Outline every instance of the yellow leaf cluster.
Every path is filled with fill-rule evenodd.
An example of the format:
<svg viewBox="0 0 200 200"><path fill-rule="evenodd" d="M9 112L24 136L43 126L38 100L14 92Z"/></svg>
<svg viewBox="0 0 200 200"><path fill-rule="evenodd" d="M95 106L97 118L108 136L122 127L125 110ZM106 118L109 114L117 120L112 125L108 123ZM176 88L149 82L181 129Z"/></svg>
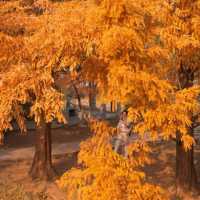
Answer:
<svg viewBox="0 0 200 200"><path fill-rule="evenodd" d="M131 145L129 148L129 158L127 159L113 151L110 142L110 136L116 133L114 129L104 122L92 121L91 124L91 130L94 135L90 138L81 144L79 156L79 161L80 167L72 169L64 174L58 182L60 187L66 190L68 199L76 198L78 200L109 200L118 199L123 200L127 199L132 200L147 200L167 199L161 188L145 182L145 174L137 168L147 162L148 162L147 155L149 151L147 144L136 143Z"/></svg>

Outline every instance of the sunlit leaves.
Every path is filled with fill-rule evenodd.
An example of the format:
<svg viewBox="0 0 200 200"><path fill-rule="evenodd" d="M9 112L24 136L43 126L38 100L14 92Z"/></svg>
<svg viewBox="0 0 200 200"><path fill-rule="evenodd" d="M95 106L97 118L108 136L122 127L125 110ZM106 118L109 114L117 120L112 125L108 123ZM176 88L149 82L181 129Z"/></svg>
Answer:
<svg viewBox="0 0 200 200"><path fill-rule="evenodd" d="M128 199L136 200L149 199L153 200L156 199L165 199L164 193L160 188L145 182L145 176L143 172L137 169L137 167L149 162L147 155L150 149L147 144L138 142L129 146L129 158L127 159L113 151L110 142L110 136L116 134L115 130L103 122L91 121L91 126L94 136L93 136L81 144L81 150L79 154L79 162L82 166L81 168L73 169L65 173L58 182L59 186L67 191L67 198L72 199L76 193L76 199L81 200L85 199L90 200L94 199L98 200L113 199L119 199L123 200Z"/></svg>

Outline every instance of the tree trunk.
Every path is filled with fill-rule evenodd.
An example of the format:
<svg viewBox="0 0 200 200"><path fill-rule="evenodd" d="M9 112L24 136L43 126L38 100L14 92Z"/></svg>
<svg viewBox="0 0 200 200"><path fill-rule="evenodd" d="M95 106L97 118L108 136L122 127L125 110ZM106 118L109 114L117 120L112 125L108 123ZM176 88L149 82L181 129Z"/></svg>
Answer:
<svg viewBox="0 0 200 200"><path fill-rule="evenodd" d="M110 104L110 112L113 112L113 101L111 101Z"/></svg>
<svg viewBox="0 0 200 200"><path fill-rule="evenodd" d="M52 159L51 140L51 123L45 123L44 121L39 125L41 126L37 127L36 134L35 149L35 153L33 161L32 166L29 173L30 175L33 179L48 180L52 179L55 175L56 174L52 166Z"/></svg>
<svg viewBox="0 0 200 200"><path fill-rule="evenodd" d="M117 108L116 110L117 105L115 101L111 101L110 106L111 104L110 108L111 106L111 112L116 112Z"/></svg>
<svg viewBox="0 0 200 200"><path fill-rule="evenodd" d="M106 117L106 104L101 104L100 111L101 109L101 116L104 120Z"/></svg>
<svg viewBox="0 0 200 200"><path fill-rule="evenodd" d="M194 151L193 146L189 150L185 151L182 141L180 140L180 136L181 135L177 134L176 143L176 180L177 190L179 194L182 191L191 191L196 189L197 185L197 177L195 168L194 164L194 160L193 155Z"/></svg>
<svg viewBox="0 0 200 200"><path fill-rule="evenodd" d="M78 104L80 111L82 110L81 97L75 84L73 84L73 87L75 91L78 103Z"/></svg>
<svg viewBox="0 0 200 200"><path fill-rule="evenodd" d="M182 142L180 137L181 137L179 133L177 133L176 140L176 180L177 192L179 193L182 191L192 191L196 189L197 183L197 177L195 168L194 163L194 159L193 154L194 156L194 151L193 146L188 150L187 151L184 149L183 142ZM194 75L194 71L193 71L189 68L186 65L185 67L181 61L181 63L178 75L179 77L180 90L181 89L189 88L193 86ZM188 134L193 137L193 127L189 128L188 126Z"/></svg>
<svg viewBox="0 0 200 200"><path fill-rule="evenodd" d="M96 100L95 87L93 83L89 83L89 88L90 86L89 91L89 104L90 110L95 110L96 108Z"/></svg>
<svg viewBox="0 0 200 200"><path fill-rule="evenodd" d="M121 104L119 103L117 103L117 112L119 112L120 114L121 110Z"/></svg>

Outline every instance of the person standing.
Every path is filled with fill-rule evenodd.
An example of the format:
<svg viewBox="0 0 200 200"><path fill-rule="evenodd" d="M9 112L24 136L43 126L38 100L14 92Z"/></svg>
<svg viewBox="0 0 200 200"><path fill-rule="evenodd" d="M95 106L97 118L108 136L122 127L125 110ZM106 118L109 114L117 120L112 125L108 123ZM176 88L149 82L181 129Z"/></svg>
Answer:
<svg viewBox="0 0 200 200"><path fill-rule="evenodd" d="M119 122L117 126L117 133L118 133L116 142L114 146L114 151L118 153L120 153L119 151L121 147L122 150L122 155L126 157L128 156L127 147L129 137L133 127L132 128L132 124L128 122L128 112L129 111L125 110L121 113L121 116Z"/></svg>

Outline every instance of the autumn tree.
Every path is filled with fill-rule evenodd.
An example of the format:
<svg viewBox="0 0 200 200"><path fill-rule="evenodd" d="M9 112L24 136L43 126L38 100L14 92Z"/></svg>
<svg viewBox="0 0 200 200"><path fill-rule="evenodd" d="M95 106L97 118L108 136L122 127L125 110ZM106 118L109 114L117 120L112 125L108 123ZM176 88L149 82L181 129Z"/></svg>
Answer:
<svg viewBox="0 0 200 200"><path fill-rule="evenodd" d="M186 148L194 140L185 133L185 129L190 122L190 111L198 110L198 105L196 99L199 91L197 87L192 87L187 90L177 90L166 75L167 71L171 65L168 60L169 54L169 50L156 41L157 35L158 24L154 17L152 10L157 4L151 2L145 6L145 2L141 0L127 2L126 0L114 3L107 1L97 1L100 3L94 11L91 11L91 15L95 17L96 21L92 25L88 16L88 20L95 31L94 37L96 42L95 53L85 62L87 67L85 71L89 71L88 75L96 81L103 97L109 100L118 101L125 105L129 105L130 118L137 123L136 130L140 135L149 130L152 136L156 137L159 133L165 138L176 137L176 130L180 130L182 139ZM95 73L92 73L92 66L94 70L94 61L96 62ZM177 116L173 113L177 109Z"/></svg>
<svg viewBox="0 0 200 200"><path fill-rule="evenodd" d="M136 129L140 134L149 131L154 135L162 134L164 138L176 136L177 142L177 165L176 169L177 179L177 185L189 190L195 187L197 182L193 159L193 144L189 150L184 148L186 144L192 145L192 134L196 118L195 113L199 114L199 107L197 101L196 102L199 89L193 85L195 74L199 69L199 1L194 1L190 2L182 1L163 2L153 1L146 4L142 1L137 2L143 9L143 11L139 8L135 11L136 15L143 15L143 21L139 21L137 16L131 21L130 13L131 8L136 8L136 2L127 3L125 0L112 5L107 1L102 1L105 5L104 10L109 9L105 12L102 11L109 28L102 35L101 55L109 64L109 71L108 76L110 83L107 88L110 92L108 98L114 100L120 98L120 101L130 105L130 110L132 117L137 124ZM129 26L129 20L138 25L134 33ZM177 115L172 117L171 114L175 115L173 111L177 110ZM125 22L123 31L123 19ZM154 81L153 86L150 81ZM161 97L162 92L165 96ZM157 78L157 83L154 82ZM180 97L183 98L180 102ZM165 114L163 109L165 107ZM162 89L166 90L165 93Z"/></svg>
<svg viewBox="0 0 200 200"><path fill-rule="evenodd" d="M31 173L33 177L47 178L52 174L50 129L49 124L55 117L60 121L64 120L62 114L63 96L57 88L54 75L67 66L73 70L80 62L83 67L84 80L92 82L97 86L99 98L106 102L115 101L119 102L123 105L129 105L129 118L136 124L135 130L142 138L147 131L153 139L157 139L159 135L166 139L175 138L178 132L178 150L184 159L184 163L193 163L188 161L192 161L192 151L185 153L184 149L190 149L194 142L192 135L188 134L188 129L192 124L191 113L198 112L199 107L196 99L199 93L199 88L190 84L193 78L186 76L188 68L191 73L197 67L194 54L195 56L199 46L198 42L199 38L198 25L199 1L192 1L192 7L185 1L179 1L175 6L165 1L163 6L159 1L131 0L112 1L106 0L54 4L54 9L51 9L51 4L44 4L39 1L34 6L44 6L47 13L37 18L38 29L30 34L13 38L4 34L0 36L4 47L1 54L0 105L0 129L1 133L10 128L12 119L16 119L21 128L25 130L24 116L22 106L26 103L31 103L31 110L30 115L35 119L38 129L36 149ZM158 199L162 196L160 190L153 186L144 182L143 174L136 169L138 165L145 163L146 156L131 159L132 152L137 151L136 144L130 153L130 159L126 160L113 152L108 142L109 127L102 125L98 130L92 129L96 135L82 146L80 158L85 168L80 171L75 170L76 181L71 186L80 188L80 199L98 199L96 189L100 190L103 183L108 184L112 183L112 187L106 187L100 199L108 198L111 191L112 198L127 199ZM175 83L169 74L175 70L179 76L180 87ZM186 184L195 182L194 174L187 173ZM74 177L74 172L70 171L66 177L71 181ZM189 164L184 172L193 171L193 164ZM159 41L159 30L163 30L162 42ZM14 46L16 50L10 58L9 51ZM114 177L106 176L107 169ZM158 12L161 7L163 11L161 16ZM120 189L121 183L128 186ZM96 163L105 163L97 167ZM86 173L88 180L83 179ZM27 21L26 26L32 26ZM94 150L94 144L99 147ZM170 55L176 58L171 60ZM164 18L163 24L159 25ZM127 192L128 196L123 196Z"/></svg>
<svg viewBox="0 0 200 200"><path fill-rule="evenodd" d="M169 51L169 59L170 66L166 68L166 76L176 88L177 92L185 91L189 91L194 85L195 79L198 79L197 75L199 72L200 40L199 24L200 16L200 1L196 0L192 1L186 1L182 0L180 1L167 1L157 2L157 9L154 10L154 16L158 18L156 19L159 24L160 32L158 35L163 44ZM176 141L176 179L177 185L179 189L187 190L191 190L197 187L197 179L196 172L194 164L194 158L193 154L194 146L192 145L190 149L186 151L184 147L184 144L181 138L180 130L177 130ZM190 122L186 128L187 134L193 137L193 131L196 125L199 125L198 119L199 111L190 110L192 111L188 114Z"/></svg>
<svg viewBox="0 0 200 200"><path fill-rule="evenodd" d="M152 1L148 2L142 0L136 1L131 1L125 0L119 1L103 0L96 2L88 13L86 24L92 36L92 41L93 50L84 63L87 78L93 80L97 85L100 96L104 101L116 101L129 106L129 118L136 124L135 131L142 137L148 132L152 139L156 139L160 136L165 139L176 138L178 132L182 147L186 150L191 149L194 142L193 137L188 133L188 129L192 124L191 117L191 113L198 112L199 108L197 97L199 93L199 88L195 86L178 90L167 72L175 70L169 58L171 54L169 48L161 44L158 33L160 29L157 11L160 9L155 10L159 5L157 1ZM80 188L80 199L105 199L107 192L113 195L112 198L121 199L145 199L142 195L142 188L139 192L139 197L133 196L130 192L128 197L123 196L124 193L119 188L112 190L112 186L116 188L118 184L117 180L106 179L107 165L100 162L100 169L96 165L98 158L109 160L108 163L112 163L115 158L108 156L112 151L108 149L106 145L102 145L99 151L99 155L95 154L96 158L90 159L89 149L84 154L80 153L80 160L82 160L86 169L73 170L64 175L61 184L70 188L69 181L76 188ZM96 140L95 137L90 141L94 140L95 145L90 144L87 148L94 151L101 144L102 139ZM104 195L95 191L100 191L99 186L106 184ZM117 167L116 172L116 176L121 178L117 171L122 174L126 169L121 170ZM91 169L91 177L84 179L83 175L89 174ZM126 181L132 181L123 176L123 180L128 184ZM140 189L144 184L138 183ZM81 152L83 151L86 146L82 146ZM107 134L102 129L102 135ZM153 199L153 196L146 198ZM116 168L115 164L112 168ZM112 192L108 192L111 188Z"/></svg>
<svg viewBox="0 0 200 200"><path fill-rule="evenodd" d="M23 105L28 102L31 106L30 116L34 118L37 123L36 149L34 161L35 169L33 167L35 177L36 173L39 177L48 177L50 172L51 164L50 155L51 151L50 146L51 145L49 131L49 125L45 123L49 123L57 116L59 121L64 121L61 111L62 105L62 94L57 91L53 86L53 80L51 75L51 71L46 68L35 68L35 66L27 65L27 62L22 63L17 60L17 63L10 63L10 69L9 67L2 73L3 75L1 79L1 99L0 103L1 107L1 135L4 130L10 129L12 128L11 123L14 118L22 130L26 130L25 118L23 109ZM24 54L20 49L20 55ZM4 36L4 41L7 36ZM19 43L17 40L17 46Z"/></svg>
<svg viewBox="0 0 200 200"><path fill-rule="evenodd" d="M54 75L64 68L75 67L81 58L81 54L85 51L85 38L82 33L86 33L80 29L81 21L80 13L83 13L80 8L81 4L77 4L77 11L73 10L74 4L55 5L54 13L52 13L51 4L39 5L45 6L47 11L44 15L35 18L33 26L36 27L30 34L13 35L9 35L5 32L0 35L1 47L0 83L0 130L2 138L5 131L12 128L11 120L16 120L22 131L26 131L25 116L23 109L23 105L28 103L30 106L30 111L29 115L37 123L35 153L30 173L33 178L48 179L54 176L54 170L52 165L51 152L51 139L50 124L52 120L56 119L60 122L64 122L65 120L62 114L63 104L63 95L59 90L59 86ZM14 13L16 20L10 20L8 24L14 24L20 22L26 28L32 25L29 22L30 18L19 4L15 5L20 12ZM77 16L77 21L74 21L70 16ZM77 39L82 36L82 40ZM68 7L68 12L65 11Z"/></svg>

